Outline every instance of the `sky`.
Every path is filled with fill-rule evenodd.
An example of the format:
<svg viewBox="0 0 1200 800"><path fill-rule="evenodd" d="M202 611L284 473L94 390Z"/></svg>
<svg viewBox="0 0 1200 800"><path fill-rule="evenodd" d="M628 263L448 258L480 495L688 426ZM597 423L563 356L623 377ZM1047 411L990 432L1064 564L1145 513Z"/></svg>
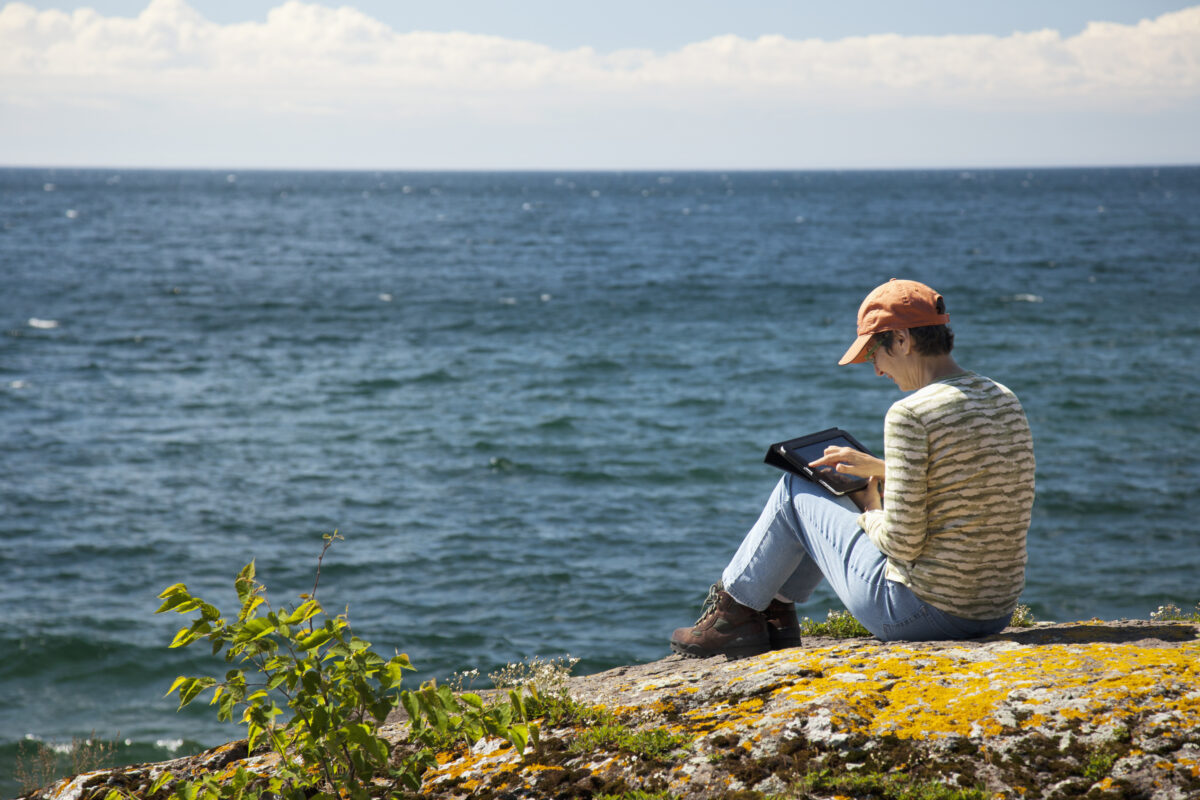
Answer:
<svg viewBox="0 0 1200 800"><path fill-rule="evenodd" d="M88 4L37 0L0 4L0 165L30 166L363 169L776 169L974 168L1200 163L1200 4L1130 0L972 0L823 0L610 0L603 4L556 0L348 0L346 5L295 0L98 0Z"/></svg>

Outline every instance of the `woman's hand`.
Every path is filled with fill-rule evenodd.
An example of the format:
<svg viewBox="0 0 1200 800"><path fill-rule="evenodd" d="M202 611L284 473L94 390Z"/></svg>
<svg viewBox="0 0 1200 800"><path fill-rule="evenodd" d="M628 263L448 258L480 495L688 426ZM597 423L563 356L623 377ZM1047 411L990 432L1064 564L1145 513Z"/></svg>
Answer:
<svg viewBox="0 0 1200 800"><path fill-rule="evenodd" d="M886 477L885 462L881 459L850 447L831 446L826 448L822 457L810 463L809 467L832 467L835 471L860 477L875 478L882 480Z"/></svg>
<svg viewBox="0 0 1200 800"><path fill-rule="evenodd" d="M882 503L880 481L874 476L870 476L867 486L862 489L846 494L863 512L883 509Z"/></svg>

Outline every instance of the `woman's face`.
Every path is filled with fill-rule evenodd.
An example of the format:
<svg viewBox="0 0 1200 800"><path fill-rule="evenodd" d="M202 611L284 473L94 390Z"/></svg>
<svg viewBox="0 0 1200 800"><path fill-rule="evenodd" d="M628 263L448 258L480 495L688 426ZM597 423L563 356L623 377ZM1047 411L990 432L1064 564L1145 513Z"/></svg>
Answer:
<svg viewBox="0 0 1200 800"><path fill-rule="evenodd" d="M911 338L907 331L896 331L893 335L893 345L890 353L882 346L875 348L872 359L876 374L880 376L885 376L893 380L901 391L909 392L921 388L920 360L913 350Z"/></svg>

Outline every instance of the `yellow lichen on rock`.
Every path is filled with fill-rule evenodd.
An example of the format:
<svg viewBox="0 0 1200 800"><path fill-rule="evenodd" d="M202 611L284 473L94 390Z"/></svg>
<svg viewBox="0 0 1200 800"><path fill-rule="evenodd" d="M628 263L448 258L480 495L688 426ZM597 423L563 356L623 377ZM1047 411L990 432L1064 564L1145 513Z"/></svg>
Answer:
<svg viewBox="0 0 1200 800"><path fill-rule="evenodd" d="M768 797L920 796L919 787L933 785L995 800L1054 798L1200 798L1200 626L1188 623L1122 621L1015 629L975 642L881 643L871 639L805 641L805 646L736 661L669 658L568 680L571 702L596 712L566 714L555 726L541 719L537 745L520 754L506 742L487 740L436 754L436 766L425 774L420 796L439 800L521 798L590 798L599 795L671 795L682 800L749 800ZM118 776L123 787L149 786L156 771L225 773L239 765L265 772L270 766L245 754L243 744L168 764L118 770L64 782L47 796L70 800L92 798ZM387 731L401 750L406 726L397 723Z"/></svg>

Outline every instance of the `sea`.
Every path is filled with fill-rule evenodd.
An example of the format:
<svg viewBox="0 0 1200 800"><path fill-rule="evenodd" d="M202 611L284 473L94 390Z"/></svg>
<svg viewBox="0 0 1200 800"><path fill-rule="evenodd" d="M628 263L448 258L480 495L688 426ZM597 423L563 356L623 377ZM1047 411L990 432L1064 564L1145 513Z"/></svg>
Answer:
<svg viewBox="0 0 1200 800"><path fill-rule="evenodd" d="M694 622L701 602L780 476L762 460L769 443L838 425L880 453L884 412L902 393L867 365L839 367L863 295L892 276L924 281L946 296L959 362L1012 388L1023 402L1035 437L1037 488L1023 601L1038 620L1145 618L1167 603L1191 610L1200 598L1200 167L783 172L368 172L0 169L0 796L14 796L39 744L65 752L73 742L106 742L123 762L161 760L240 737L202 701L180 711L167 691L178 674L222 676L229 666L206 647L168 648L184 617L155 613L163 588L181 582L227 614L236 613L235 575L252 561L275 608L313 590L325 536L339 535L320 563L318 599L382 654L407 653L417 667L408 685L435 678L479 687L507 663L573 658L577 675L665 657L671 629ZM818 620L841 604L823 588L799 612Z"/></svg>

